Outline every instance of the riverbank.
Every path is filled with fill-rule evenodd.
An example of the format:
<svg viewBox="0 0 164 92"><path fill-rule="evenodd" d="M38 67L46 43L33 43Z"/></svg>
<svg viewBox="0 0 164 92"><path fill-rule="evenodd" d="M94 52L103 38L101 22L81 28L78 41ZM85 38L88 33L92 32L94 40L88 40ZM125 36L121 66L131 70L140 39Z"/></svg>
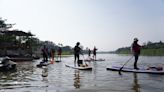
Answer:
<svg viewBox="0 0 164 92"><path fill-rule="evenodd" d="M164 56L164 48L159 48L161 49L142 49L141 51L141 55L146 56ZM118 52L114 52L117 54L131 54L131 51L127 49L126 50L124 49L125 50L121 50Z"/></svg>
<svg viewBox="0 0 164 92"><path fill-rule="evenodd" d="M164 43L161 41L157 42L153 42L155 43L150 42L146 43L148 44L142 45L141 51L141 55L148 56L164 56ZM121 54L130 54L131 52L131 47L129 46L130 47L125 47L119 48L115 51L114 52L114 53Z"/></svg>

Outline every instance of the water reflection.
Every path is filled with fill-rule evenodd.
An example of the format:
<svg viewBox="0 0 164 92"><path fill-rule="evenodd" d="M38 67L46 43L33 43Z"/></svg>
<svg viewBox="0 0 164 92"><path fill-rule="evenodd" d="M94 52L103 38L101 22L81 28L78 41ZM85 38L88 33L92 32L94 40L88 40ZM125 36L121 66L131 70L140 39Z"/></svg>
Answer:
<svg viewBox="0 0 164 92"><path fill-rule="evenodd" d="M74 80L74 87L76 88L80 88L80 71L79 70L75 70L74 77L75 77Z"/></svg>
<svg viewBox="0 0 164 92"><path fill-rule="evenodd" d="M29 79L26 77L32 75L34 71L34 66L33 68L32 64L28 63L22 63L18 62L17 69L17 71L10 71L4 72L0 72L0 81L6 81L6 82L11 80L14 81L28 81L25 79Z"/></svg>
<svg viewBox="0 0 164 92"><path fill-rule="evenodd" d="M47 66L43 66L42 71L42 77L47 77L48 75L48 70Z"/></svg>
<svg viewBox="0 0 164 92"><path fill-rule="evenodd" d="M92 71L82 71L65 67L65 63L69 63L72 64L73 56L68 58L63 58L63 62L52 64L46 67L48 68L47 72L45 72L46 77L42 77L43 74L44 76L44 69L40 68L37 68L36 65L41 60L39 60L35 62L18 62L18 68L16 72L14 72L4 73L0 72L0 91L4 90L4 92L13 92L13 88L15 92L78 92L76 91L83 92L124 92L122 91L129 92L163 92L164 88L163 89L164 81L164 76L162 75L158 75L129 73L125 73L123 77L118 76L118 72L110 71L106 71L106 66L117 65L122 65L123 61L128 60L126 59L130 57L129 56L107 55L103 55L99 57L103 58L103 57L107 60L103 62L90 62L92 67L93 67ZM138 64L141 66L145 66L149 64L155 65L161 63L163 63L164 57L162 60L157 57L152 59L152 57L143 57L139 60L144 62ZM132 65L133 63L134 62L130 62L127 64ZM121 80L122 82L119 81Z"/></svg>
<svg viewBox="0 0 164 92"><path fill-rule="evenodd" d="M48 92L49 83L48 82L48 78L47 77L43 77L43 80L42 80L45 84L44 89L45 87L45 92Z"/></svg>
<svg viewBox="0 0 164 92"><path fill-rule="evenodd" d="M42 81L47 82L48 82L48 78L47 77L43 77L42 75L43 80L42 78Z"/></svg>
<svg viewBox="0 0 164 92"><path fill-rule="evenodd" d="M140 92L140 85L138 83L138 78L137 73L133 73L133 78L134 76L133 83L133 88L134 92Z"/></svg>
<svg viewBox="0 0 164 92"><path fill-rule="evenodd" d="M45 84L44 88L45 86L45 92L48 92L49 83L48 80L48 67L47 66L43 66L42 69L42 74L41 75L43 79L42 80Z"/></svg>
<svg viewBox="0 0 164 92"><path fill-rule="evenodd" d="M14 75L15 76L13 72L0 72L0 80L2 81L13 80Z"/></svg>

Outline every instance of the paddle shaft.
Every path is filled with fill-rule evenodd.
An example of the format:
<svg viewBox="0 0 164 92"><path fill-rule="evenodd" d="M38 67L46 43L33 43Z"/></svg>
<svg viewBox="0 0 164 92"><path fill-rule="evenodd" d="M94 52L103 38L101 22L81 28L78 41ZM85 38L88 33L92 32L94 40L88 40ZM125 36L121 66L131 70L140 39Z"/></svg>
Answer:
<svg viewBox="0 0 164 92"><path fill-rule="evenodd" d="M131 57L125 62L121 68L120 67L119 73L121 76L121 71L126 64L133 58L133 56Z"/></svg>
<svg viewBox="0 0 164 92"><path fill-rule="evenodd" d="M82 53L83 59L83 60L85 63L86 66L87 64L85 61L84 55Z"/></svg>

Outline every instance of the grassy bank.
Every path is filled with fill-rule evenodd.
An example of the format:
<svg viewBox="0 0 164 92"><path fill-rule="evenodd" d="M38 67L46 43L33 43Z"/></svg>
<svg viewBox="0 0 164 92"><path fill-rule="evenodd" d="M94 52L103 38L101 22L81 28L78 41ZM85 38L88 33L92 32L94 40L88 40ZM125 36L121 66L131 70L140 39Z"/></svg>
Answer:
<svg viewBox="0 0 164 92"><path fill-rule="evenodd" d="M62 52L62 55L72 55L73 53L69 51L66 51Z"/></svg>
<svg viewBox="0 0 164 92"><path fill-rule="evenodd" d="M159 48L161 49L142 49L141 54L142 55L155 56L164 56L164 48Z"/></svg>
<svg viewBox="0 0 164 92"><path fill-rule="evenodd" d="M142 49L141 51L141 55L150 56L164 56L164 48L160 48L158 49ZM127 50L121 50L118 52L116 53L119 54L131 54L131 53L130 49L125 49Z"/></svg>

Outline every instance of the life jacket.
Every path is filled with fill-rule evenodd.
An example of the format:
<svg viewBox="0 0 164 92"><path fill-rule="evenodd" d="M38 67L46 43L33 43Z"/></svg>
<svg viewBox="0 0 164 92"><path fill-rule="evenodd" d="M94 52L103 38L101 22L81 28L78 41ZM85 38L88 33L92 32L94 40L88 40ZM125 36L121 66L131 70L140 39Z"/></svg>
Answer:
<svg viewBox="0 0 164 92"><path fill-rule="evenodd" d="M74 48L74 52L75 54L79 54L81 49L80 47L76 46Z"/></svg>
<svg viewBox="0 0 164 92"><path fill-rule="evenodd" d="M140 50L141 46L138 44L134 42L132 45L132 49L134 53L140 54Z"/></svg>

